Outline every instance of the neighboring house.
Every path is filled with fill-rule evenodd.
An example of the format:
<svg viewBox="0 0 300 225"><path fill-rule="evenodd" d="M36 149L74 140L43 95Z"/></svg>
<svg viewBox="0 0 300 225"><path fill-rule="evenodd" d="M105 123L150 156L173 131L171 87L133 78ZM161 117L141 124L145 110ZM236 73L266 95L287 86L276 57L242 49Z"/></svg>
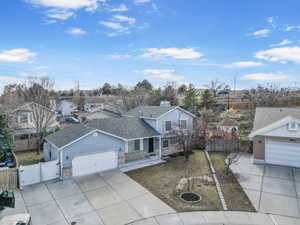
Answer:
<svg viewBox="0 0 300 225"><path fill-rule="evenodd" d="M98 110L100 111L96 111L87 113L81 113L79 116L80 119L84 121L87 120L101 119L105 119L119 117L121 116L117 115L114 113L103 110Z"/></svg>
<svg viewBox="0 0 300 225"><path fill-rule="evenodd" d="M179 123L182 129L193 129L193 123L194 115L178 107L148 106L143 106L129 111L124 117L105 119L99 119L88 121L85 124L73 125L50 135L45 138L46 142L44 145L44 157L46 161L53 160L59 160L61 163L61 176L66 171L71 169L73 176L87 174L115 168L137 160L156 159L160 159L163 154L168 154L174 152L175 147L174 138L172 131L177 128Z"/></svg>
<svg viewBox="0 0 300 225"><path fill-rule="evenodd" d="M72 115L72 112L76 110L77 110L77 105L75 103L63 100L63 101L60 102L57 107L57 111L63 116L68 116Z"/></svg>
<svg viewBox="0 0 300 225"><path fill-rule="evenodd" d="M35 107L42 107L46 109L40 110L41 111L47 110L48 113L53 114L51 117L49 116L50 119L48 123L47 132L53 132L57 128L59 124L56 119L56 115L54 111L36 103L27 103L15 109L9 113L9 127L13 130L15 141L15 151L21 151L32 150L37 148L37 138L36 140L37 133L36 124L34 120L33 109Z"/></svg>
<svg viewBox="0 0 300 225"><path fill-rule="evenodd" d="M300 167L300 108L257 108L256 110L253 130L249 136L253 141L253 150L254 162L258 162L279 165L296 167Z"/></svg>
<svg viewBox="0 0 300 225"><path fill-rule="evenodd" d="M227 117L225 118L218 124L217 129L226 133L231 134L234 132L236 132L237 133L239 129L239 125L237 121L234 120Z"/></svg>

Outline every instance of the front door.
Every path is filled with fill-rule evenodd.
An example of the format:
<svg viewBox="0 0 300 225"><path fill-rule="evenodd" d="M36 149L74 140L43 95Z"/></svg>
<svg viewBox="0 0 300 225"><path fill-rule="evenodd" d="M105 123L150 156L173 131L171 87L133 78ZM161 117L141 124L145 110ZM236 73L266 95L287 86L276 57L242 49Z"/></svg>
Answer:
<svg viewBox="0 0 300 225"><path fill-rule="evenodd" d="M149 153L153 153L154 151L154 138L149 138L148 141L149 139L149 144L148 151Z"/></svg>

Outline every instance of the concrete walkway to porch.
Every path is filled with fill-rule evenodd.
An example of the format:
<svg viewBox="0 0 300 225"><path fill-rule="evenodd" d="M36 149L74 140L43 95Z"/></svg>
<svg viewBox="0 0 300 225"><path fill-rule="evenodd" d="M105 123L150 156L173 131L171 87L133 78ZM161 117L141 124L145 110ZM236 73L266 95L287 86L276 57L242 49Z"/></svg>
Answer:
<svg viewBox="0 0 300 225"><path fill-rule="evenodd" d="M124 172L128 172L129 171L134 170L145 167L154 165L165 162L165 161L156 156L157 157L151 157L148 159L146 159L135 161L119 166L120 171Z"/></svg>

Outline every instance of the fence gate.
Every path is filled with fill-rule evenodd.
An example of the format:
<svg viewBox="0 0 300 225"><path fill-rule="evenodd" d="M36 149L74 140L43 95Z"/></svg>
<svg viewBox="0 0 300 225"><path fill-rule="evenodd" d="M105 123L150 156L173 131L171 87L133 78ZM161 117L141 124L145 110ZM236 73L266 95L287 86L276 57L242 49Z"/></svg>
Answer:
<svg viewBox="0 0 300 225"><path fill-rule="evenodd" d="M9 190L16 189L18 184L18 180L17 169L13 168L0 168L0 191L3 190Z"/></svg>
<svg viewBox="0 0 300 225"><path fill-rule="evenodd" d="M19 169L19 177L20 187L32 184L38 183L49 180L54 179L59 177L59 162L57 161L51 161L47 162L39 163L35 164L26 166L20 166Z"/></svg>

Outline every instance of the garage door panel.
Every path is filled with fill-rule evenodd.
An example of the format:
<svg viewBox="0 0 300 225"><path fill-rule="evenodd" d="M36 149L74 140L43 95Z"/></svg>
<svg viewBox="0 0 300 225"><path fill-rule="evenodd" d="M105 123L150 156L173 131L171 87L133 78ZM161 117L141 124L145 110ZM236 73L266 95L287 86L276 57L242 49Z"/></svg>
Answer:
<svg viewBox="0 0 300 225"><path fill-rule="evenodd" d="M283 142L270 140L266 140L265 149L265 160L267 163L279 165L289 166L296 167L300 167L300 143L294 142Z"/></svg>
<svg viewBox="0 0 300 225"><path fill-rule="evenodd" d="M75 176L85 175L104 171L114 169L117 167L118 162L116 153L113 151L108 151L104 152L76 157L72 160L72 175Z"/></svg>

